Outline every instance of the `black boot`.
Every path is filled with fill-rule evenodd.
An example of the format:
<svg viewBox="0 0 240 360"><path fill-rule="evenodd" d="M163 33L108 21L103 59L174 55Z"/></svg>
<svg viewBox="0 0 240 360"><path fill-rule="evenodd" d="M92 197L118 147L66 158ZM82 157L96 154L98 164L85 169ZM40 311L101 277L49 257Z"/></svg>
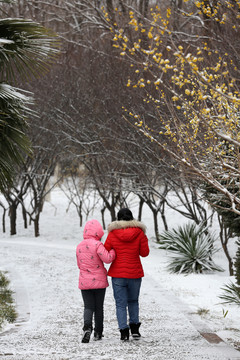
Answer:
<svg viewBox="0 0 240 360"><path fill-rule="evenodd" d="M141 324L140 322L136 324L135 323L131 323L130 326L131 333L133 337L133 338L137 339L141 337L141 334L139 332L139 328Z"/></svg>
<svg viewBox="0 0 240 360"><path fill-rule="evenodd" d="M122 340L124 341L129 340L129 328L124 328L126 329L120 329L121 336L121 340Z"/></svg>
<svg viewBox="0 0 240 360"><path fill-rule="evenodd" d="M84 331L82 339L82 343L89 343L91 335L92 330L91 327L85 326L84 325L83 331Z"/></svg>
<svg viewBox="0 0 240 360"><path fill-rule="evenodd" d="M101 340L103 336L102 332L98 332L94 331L94 340L96 341Z"/></svg>

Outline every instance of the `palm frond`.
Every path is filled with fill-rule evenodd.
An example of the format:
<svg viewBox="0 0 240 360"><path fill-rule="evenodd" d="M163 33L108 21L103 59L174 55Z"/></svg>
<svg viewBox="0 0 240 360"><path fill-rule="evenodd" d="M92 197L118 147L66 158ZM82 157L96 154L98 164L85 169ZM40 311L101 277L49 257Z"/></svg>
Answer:
<svg viewBox="0 0 240 360"><path fill-rule="evenodd" d="M11 176L16 165L20 164L23 160L22 154L24 153L31 154L31 145L29 140L25 133L28 125L26 120L28 116L33 114L33 112L29 106L32 102L31 93L21 91L6 84L0 84L0 189L7 186L11 181Z"/></svg>
<svg viewBox="0 0 240 360"><path fill-rule="evenodd" d="M220 289L224 291L219 297L221 299L225 301L221 302L223 304L236 304L240 306L240 287L234 284L235 283L231 283L226 285Z"/></svg>
<svg viewBox="0 0 240 360"><path fill-rule="evenodd" d="M205 226L202 225L198 226L195 224L187 224L187 225L179 227L170 231L163 232L159 237L160 243L160 247L169 251L170 262L168 266L168 271L176 273L200 273L206 271L222 271L222 269L213 262L212 255L217 251L214 247L214 238L210 235Z"/></svg>
<svg viewBox="0 0 240 360"><path fill-rule="evenodd" d="M59 40L54 32L45 28L39 24L30 20L20 19L0 19L0 32L1 36L0 43L0 80L11 81L15 80L16 73L23 77L23 79L27 79L31 76L37 77L41 74L45 73L49 68L49 66L56 57L59 52L60 43Z"/></svg>

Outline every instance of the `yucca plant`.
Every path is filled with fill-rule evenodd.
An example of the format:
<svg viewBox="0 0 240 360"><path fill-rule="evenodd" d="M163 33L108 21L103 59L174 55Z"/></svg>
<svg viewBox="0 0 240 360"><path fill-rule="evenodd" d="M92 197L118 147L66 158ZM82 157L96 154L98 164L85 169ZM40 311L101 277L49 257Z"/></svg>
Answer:
<svg viewBox="0 0 240 360"><path fill-rule="evenodd" d="M224 291L219 297L219 298L223 300L222 304L227 304L225 303L232 304L236 304L240 306L240 287L231 282L230 284L226 285L222 288L220 289Z"/></svg>
<svg viewBox="0 0 240 360"><path fill-rule="evenodd" d="M166 231L159 235L160 244L160 248L163 248L167 250L171 253L171 259L168 268L169 271L175 273L183 273L187 274L192 273L199 273L211 271L222 271L222 269L213 262L212 255L217 251L214 247L214 243L215 239L210 234L207 228L202 225L197 225L193 223L184 225L170 231Z"/></svg>

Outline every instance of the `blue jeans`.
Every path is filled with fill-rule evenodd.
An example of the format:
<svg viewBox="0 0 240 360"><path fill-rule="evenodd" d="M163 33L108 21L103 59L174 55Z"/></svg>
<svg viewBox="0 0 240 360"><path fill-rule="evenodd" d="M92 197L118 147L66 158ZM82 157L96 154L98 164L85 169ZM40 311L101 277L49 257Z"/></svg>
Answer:
<svg viewBox="0 0 240 360"><path fill-rule="evenodd" d="M112 277L112 283L113 291L116 304L116 311L119 329L123 329L128 328L127 319L127 310L128 308L129 319L129 323L139 323L139 303L138 301L140 290L142 278L134 279L120 278L116 278Z"/></svg>

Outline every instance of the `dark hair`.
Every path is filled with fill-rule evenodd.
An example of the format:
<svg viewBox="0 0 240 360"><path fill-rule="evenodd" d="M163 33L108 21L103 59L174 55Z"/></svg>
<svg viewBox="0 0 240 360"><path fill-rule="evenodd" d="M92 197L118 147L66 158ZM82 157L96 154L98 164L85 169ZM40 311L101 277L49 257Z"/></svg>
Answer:
<svg viewBox="0 0 240 360"><path fill-rule="evenodd" d="M118 220L123 220L128 221L133 220L133 216L131 211L127 208L124 208L120 209L117 215Z"/></svg>

